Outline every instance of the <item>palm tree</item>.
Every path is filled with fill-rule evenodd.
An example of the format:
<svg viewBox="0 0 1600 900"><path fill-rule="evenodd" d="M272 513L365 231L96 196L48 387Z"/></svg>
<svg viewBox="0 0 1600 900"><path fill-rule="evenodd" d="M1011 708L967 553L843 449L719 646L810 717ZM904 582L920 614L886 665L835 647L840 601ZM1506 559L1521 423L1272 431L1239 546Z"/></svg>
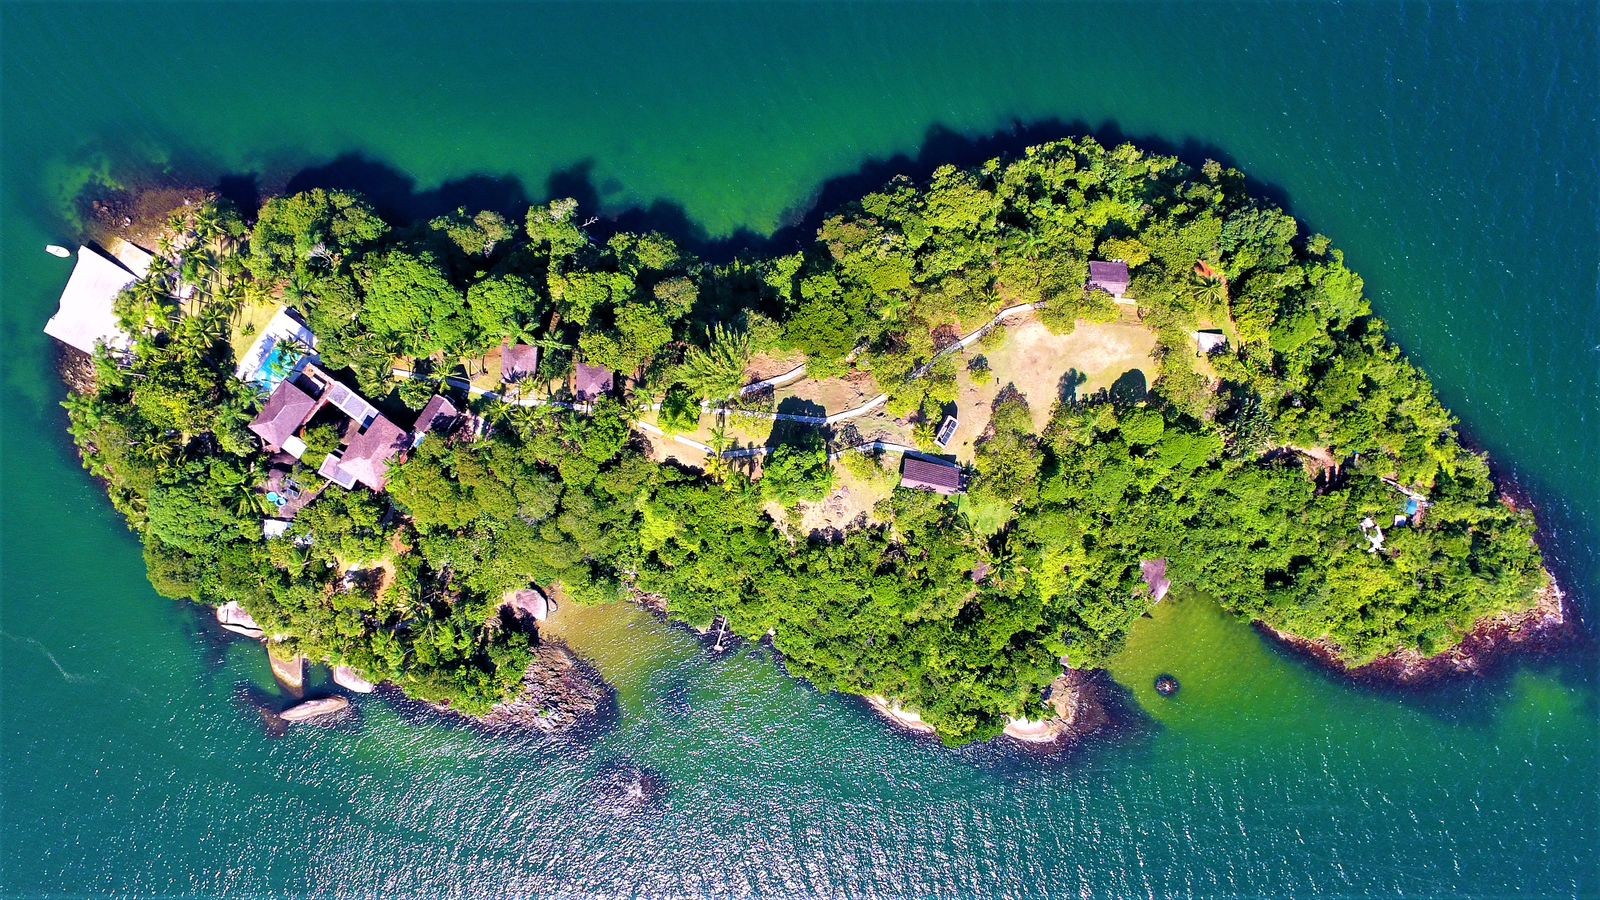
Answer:
<svg viewBox="0 0 1600 900"><path fill-rule="evenodd" d="M560 425L562 441L570 446L577 446L581 444L585 434L585 423L580 415L573 411L569 411L562 418Z"/></svg>
<svg viewBox="0 0 1600 900"><path fill-rule="evenodd" d="M493 425L502 425L512 420L516 411L521 408L512 404L501 402L491 402L484 410L483 416Z"/></svg>
<svg viewBox="0 0 1600 900"><path fill-rule="evenodd" d="M720 421L713 425L706 444L711 448L712 452L706 459L705 470L708 476L720 482L725 482L728 471L728 463L722 454L726 453L732 444L732 439L728 434L724 423Z"/></svg>
<svg viewBox="0 0 1600 900"><path fill-rule="evenodd" d="M215 200L208 200L201 203L195 210L193 217L193 227L197 237L200 241L209 243L222 235L220 210Z"/></svg>
<svg viewBox="0 0 1600 900"><path fill-rule="evenodd" d="M209 343L213 343L224 340L229 336L232 314L225 304L213 303L202 309L196 319L198 334Z"/></svg>
<svg viewBox="0 0 1600 900"><path fill-rule="evenodd" d="M1228 299L1227 282L1220 276L1213 276L1209 277L1196 275L1193 289L1196 299L1213 308L1219 308L1225 305Z"/></svg>
<svg viewBox="0 0 1600 900"><path fill-rule="evenodd" d="M296 271L290 275L284 286L283 297L286 303L292 305L309 305L314 302L315 296L312 292L312 280L305 272Z"/></svg>
<svg viewBox="0 0 1600 900"><path fill-rule="evenodd" d="M260 514L263 510L259 497L252 488L244 485L240 491L234 492L232 510L242 518Z"/></svg>
<svg viewBox="0 0 1600 900"><path fill-rule="evenodd" d="M876 311L878 318L887 322L900 321L908 306L908 302L904 296L897 292L893 292L881 298L877 306Z"/></svg>
<svg viewBox="0 0 1600 900"><path fill-rule="evenodd" d="M685 358L681 372L682 380L702 397L713 400L722 400L735 395L744 384L744 370L753 352L749 333L726 328L719 323L706 331L707 346L704 350L698 347L691 348Z"/></svg>

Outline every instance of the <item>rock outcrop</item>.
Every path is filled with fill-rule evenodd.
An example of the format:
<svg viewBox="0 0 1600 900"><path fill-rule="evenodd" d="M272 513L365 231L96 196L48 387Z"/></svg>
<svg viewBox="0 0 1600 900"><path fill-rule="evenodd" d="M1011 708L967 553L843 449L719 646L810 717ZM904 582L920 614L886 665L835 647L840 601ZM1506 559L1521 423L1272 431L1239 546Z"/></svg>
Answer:
<svg viewBox="0 0 1600 900"><path fill-rule="evenodd" d="M346 698L334 696L303 701L279 713L279 717L288 722L295 723L303 722L341 712L349 708L350 704Z"/></svg>
<svg viewBox="0 0 1600 900"><path fill-rule="evenodd" d="M1481 673L1489 663L1513 651L1535 651L1556 647L1569 641L1574 632L1573 619L1566 608L1564 593L1551 577L1534 606L1524 612L1502 614L1482 620L1454 647L1431 657L1412 649L1401 650L1358 667L1349 667L1337 646L1326 640L1312 640L1274 630L1258 623L1257 627L1280 643L1305 654L1330 667L1360 680L1406 685L1422 684L1444 676Z"/></svg>
<svg viewBox="0 0 1600 900"><path fill-rule="evenodd" d="M349 667L341 665L333 667L332 678L335 683L353 692L360 693L372 693L377 686Z"/></svg>
<svg viewBox="0 0 1600 900"><path fill-rule="evenodd" d="M215 613L217 621L225 630L250 638L259 640L265 637L264 631L248 612L247 613L237 601L231 601L218 607Z"/></svg>
<svg viewBox="0 0 1600 900"><path fill-rule="evenodd" d="M524 678L521 692L515 700L497 706L480 720L484 725L501 728L531 729L547 733L563 732L594 719L614 703L613 691L590 665L577 657L564 644L544 638L535 651L535 657Z"/></svg>

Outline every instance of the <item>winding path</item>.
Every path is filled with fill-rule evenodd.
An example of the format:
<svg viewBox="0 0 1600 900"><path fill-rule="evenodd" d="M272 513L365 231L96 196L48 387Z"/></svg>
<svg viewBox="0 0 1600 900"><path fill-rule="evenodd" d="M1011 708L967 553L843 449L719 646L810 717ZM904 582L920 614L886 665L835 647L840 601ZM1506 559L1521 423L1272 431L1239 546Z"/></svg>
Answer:
<svg viewBox="0 0 1600 900"><path fill-rule="evenodd" d="M925 377L936 363L947 356L965 350L1012 316L1036 310L1041 304L1026 303L1004 308L985 324L962 339L939 351L927 362L913 371L907 381ZM886 404L889 396L886 392L876 395L857 407L824 417L775 412L737 411L735 415L823 426L829 426L867 414ZM524 397L506 399L501 393L472 385L468 379L449 375L445 381L453 387L463 390L470 396L483 397L524 407L545 406L581 410L585 405L571 402ZM773 448L763 446L729 450L718 454L709 445L675 434L671 440L709 455L719 455L724 459L748 458L768 454ZM787 372L746 385L738 391L741 397L796 381L805 375L807 366L803 363ZM868 450L898 453L921 453L917 448L887 441L869 441L832 452L830 458L835 459L847 452ZM429 377L404 368L393 368L392 373L396 379L424 380ZM642 422L634 422L638 430L666 438L666 432L657 426ZM715 412L718 407L702 402L702 409ZM661 403L653 403L646 406L650 411L659 410Z"/></svg>

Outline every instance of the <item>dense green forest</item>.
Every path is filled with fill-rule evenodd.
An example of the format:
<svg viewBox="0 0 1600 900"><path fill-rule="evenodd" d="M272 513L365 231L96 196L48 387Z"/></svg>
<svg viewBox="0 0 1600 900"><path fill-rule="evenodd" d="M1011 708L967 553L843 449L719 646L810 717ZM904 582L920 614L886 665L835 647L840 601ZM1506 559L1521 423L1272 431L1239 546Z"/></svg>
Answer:
<svg viewBox="0 0 1600 900"><path fill-rule="evenodd" d="M1248 194L1240 172L1081 140L1060 141L968 170L944 167L922 186L902 178L826 217L813 244L785 257L707 265L659 234L589 235L572 200L533 208L522 223L470 210L407 226L385 222L357 195L319 191L268 200L258 212L210 202L176 215L156 270L119 299L118 312L136 340L130 365L99 359L97 393L69 398L71 426L86 463L143 541L151 581L162 594L216 604L237 599L267 630L314 659L344 664L420 697L480 713L517 686L536 638L499 623L501 595L537 583L583 604L639 596L663 597L671 617L702 628L721 615L736 635L770 638L790 671L823 689L892 697L917 710L952 744L996 736L1008 715L1039 714L1041 691L1061 670L1100 664L1150 604L1139 561L1165 557L1173 581L1282 631L1331 641L1354 664L1403 648L1442 652L1487 614L1530 607L1544 579L1530 516L1498 503L1485 459L1462 448L1426 377L1398 354L1336 248ZM683 430L736 394L753 353L804 353L812 377L865 371L890 395L889 411L927 429L953 395L948 367L909 377L933 356L939 328L970 329L1009 305L1033 301L1052 330L1119 314L1105 295L1084 289L1090 259L1126 260L1142 320L1159 338L1148 396L1063 397L1039 434L1020 395L1003 391L974 454L969 495L959 501L899 488L876 511L881 525L807 538L773 523L763 508L826 496L837 465L823 428L787 434L759 480L713 459L703 471L650 461L630 424L647 401L664 401L660 423ZM394 382L391 368L472 376L477 358L509 338L543 346L539 379L561 377L578 358L628 376L626 395L585 412L473 400L493 430L482 440L425 441L393 474L387 494L328 489L297 518L286 540L263 540L258 486L265 455L246 427L262 399L234 377L229 335L243 311L285 301L305 313L322 359L404 423L444 381ZM1424 493L1430 502L1420 527L1389 529L1385 552L1373 553L1356 524L1368 515L1386 526L1403 500L1384 476ZM1200 324L1227 332L1228 348L1200 361L1191 334ZM387 583L341 580L344 569L386 559L394 570ZM1341 463L1313 478L1306 455Z"/></svg>

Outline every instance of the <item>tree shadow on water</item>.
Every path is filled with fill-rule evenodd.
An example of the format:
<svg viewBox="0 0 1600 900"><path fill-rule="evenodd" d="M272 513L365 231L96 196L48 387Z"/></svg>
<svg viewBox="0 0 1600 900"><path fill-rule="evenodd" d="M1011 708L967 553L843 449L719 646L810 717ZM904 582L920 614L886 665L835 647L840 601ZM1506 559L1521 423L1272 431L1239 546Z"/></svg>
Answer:
<svg viewBox="0 0 1600 900"><path fill-rule="evenodd" d="M385 217L400 223L415 223L465 207L470 211L489 208L519 222L531 204L569 196L579 201L581 222L597 216L589 230L602 242L618 231L656 231L671 237L685 249L712 263L789 253L810 243L825 216L902 175L923 182L941 165L974 166L996 157L1017 158L1028 147L1072 136L1090 136L1108 147L1131 141L1149 152L1175 156L1196 169L1209 158L1234 167L1235 161L1219 147L1192 139L1175 142L1158 136L1126 134L1113 120L1094 125L1084 121L1047 118L1025 121L1016 120L987 133L962 132L936 122L928 128L914 152L867 158L852 170L829 177L780 217L780 226L769 235L745 228L723 236L712 236L677 202L662 197L642 204L617 202L628 192L621 183L597 178L597 160L586 158L552 170L545 182L543 195L535 199L521 179L513 175L481 173L450 180L433 189L418 190L415 179L396 166L362 152L347 153L326 162L307 165L282 156L263 173L222 173L218 187L248 211L262 194L290 193L316 188L361 191ZM1290 211L1287 194L1279 187L1246 178L1247 189ZM214 178L219 169L201 167L196 177ZM173 152L172 159L204 159L203 155Z"/></svg>

